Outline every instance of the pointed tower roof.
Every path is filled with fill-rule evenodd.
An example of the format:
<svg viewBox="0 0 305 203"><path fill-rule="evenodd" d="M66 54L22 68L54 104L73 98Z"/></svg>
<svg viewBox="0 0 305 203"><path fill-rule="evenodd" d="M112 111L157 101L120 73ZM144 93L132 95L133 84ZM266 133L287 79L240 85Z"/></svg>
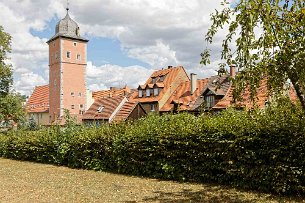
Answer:
<svg viewBox="0 0 305 203"><path fill-rule="evenodd" d="M65 17L57 23L55 30L55 35L46 43L48 43L54 40L59 37L69 38L72 39L76 39L82 41L88 41L87 39L83 38L80 36L79 27L77 23L73 20L71 18L69 15L69 8L67 8L67 13Z"/></svg>

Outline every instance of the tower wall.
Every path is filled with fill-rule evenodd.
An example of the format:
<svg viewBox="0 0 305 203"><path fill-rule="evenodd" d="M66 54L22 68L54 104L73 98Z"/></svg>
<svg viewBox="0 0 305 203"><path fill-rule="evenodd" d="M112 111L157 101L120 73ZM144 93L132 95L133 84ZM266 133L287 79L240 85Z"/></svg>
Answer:
<svg viewBox="0 0 305 203"><path fill-rule="evenodd" d="M71 39L61 38L61 37L49 43L50 55L50 71L49 75L50 95L50 121L53 122L60 118L64 117L64 109L68 109L71 115L77 117L78 120L81 121L81 117L86 108L86 80L85 82L87 56L86 55L86 42Z"/></svg>
<svg viewBox="0 0 305 203"><path fill-rule="evenodd" d="M50 123L53 123L57 118L61 116L60 113L60 105L61 85L61 65L60 60L61 62L60 53L60 38L57 39L49 43L49 113Z"/></svg>

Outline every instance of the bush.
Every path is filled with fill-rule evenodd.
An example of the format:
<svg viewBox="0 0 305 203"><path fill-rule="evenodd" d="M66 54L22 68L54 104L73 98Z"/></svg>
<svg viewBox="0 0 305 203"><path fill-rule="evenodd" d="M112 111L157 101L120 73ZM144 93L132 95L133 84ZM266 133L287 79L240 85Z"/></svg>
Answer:
<svg viewBox="0 0 305 203"><path fill-rule="evenodd" d="M298 107L283 101L276 106L272 106L264 111L254 111L250 112L229 110L212 115L203 115L198 117L188 114L167 115L161 116L152 115L134 122L111 125L104 125L98 128L90 128L75 126L61 129L57 127L35 131L12 131L5 135L0 135L0 156L16 159L42 162L69 166L69 167L111 171L129 174L184 181L213 182L231 185L249 189L255 189L263 191L287 194L305 194L305 158L305 131L304 114Z"/></svg>

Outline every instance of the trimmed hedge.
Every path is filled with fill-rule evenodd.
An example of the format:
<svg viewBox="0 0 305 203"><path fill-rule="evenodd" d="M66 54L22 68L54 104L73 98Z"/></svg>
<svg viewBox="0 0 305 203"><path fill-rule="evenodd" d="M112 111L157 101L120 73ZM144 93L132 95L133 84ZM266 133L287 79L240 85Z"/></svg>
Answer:
<svg viewBox="0 0 305 203"><path fill-rule="evenodd" d="M13 131L6 134L0 135L0 156L14 159L34 161L63 165L76 168L113 171L121 173L184 181L212 182L276 193L305 195L305 125L303 113L295 106L284 102L275 107L271 107L263 111L256 111L250 112L229 110L213 115L204 115L197 117L187 114L156 116L152 115L146 118L132 123L112 125L107 125L97 128L90 128L73 126L65 129L55 128L44 129L36 131Z"/></svg>

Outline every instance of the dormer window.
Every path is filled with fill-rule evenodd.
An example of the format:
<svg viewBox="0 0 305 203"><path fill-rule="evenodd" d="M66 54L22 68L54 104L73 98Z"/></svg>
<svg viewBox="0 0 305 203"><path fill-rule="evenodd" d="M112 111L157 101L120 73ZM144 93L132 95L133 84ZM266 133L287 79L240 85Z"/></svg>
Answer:
<svg viewBox="0 0 305 203"><path fill-rule="evenodd" d="M138 96L139 98L143 97L143 90L138 90Z"/></svg>
<svg viewBox="0 0 305 203"><path fill-rule="evenodd" d="M215 99L214 95L209 95L205 97L206 105L207 108L210 108L214 106L215 104Z"/></svg>
<svg viewBox="0 0 305 203"><path fill-rule="evenodd" d="M159 88L155 87L154 90L154 96L158 96L159 94Z"/></svg>
<svg viewBox="0 0 305 203"><path fill-rule="evenodd" d="M150 89L146 89L146 96L149 97L150 97L151 94L150 93L151 90Z"/></svg>
<svg viewBox="0 0 305 203"><path fill-rule="evenodd" d="M162 81L163 83L165 76L164 75L159 77L161 78L159 79L161 83Z"/></svg>
<svg viewBox="0 0 305 203"><path fill-rule="evenodd" d="M155 84L157 80L157 78L155 77L153 78L152 79L152 83Z"/></svg>

